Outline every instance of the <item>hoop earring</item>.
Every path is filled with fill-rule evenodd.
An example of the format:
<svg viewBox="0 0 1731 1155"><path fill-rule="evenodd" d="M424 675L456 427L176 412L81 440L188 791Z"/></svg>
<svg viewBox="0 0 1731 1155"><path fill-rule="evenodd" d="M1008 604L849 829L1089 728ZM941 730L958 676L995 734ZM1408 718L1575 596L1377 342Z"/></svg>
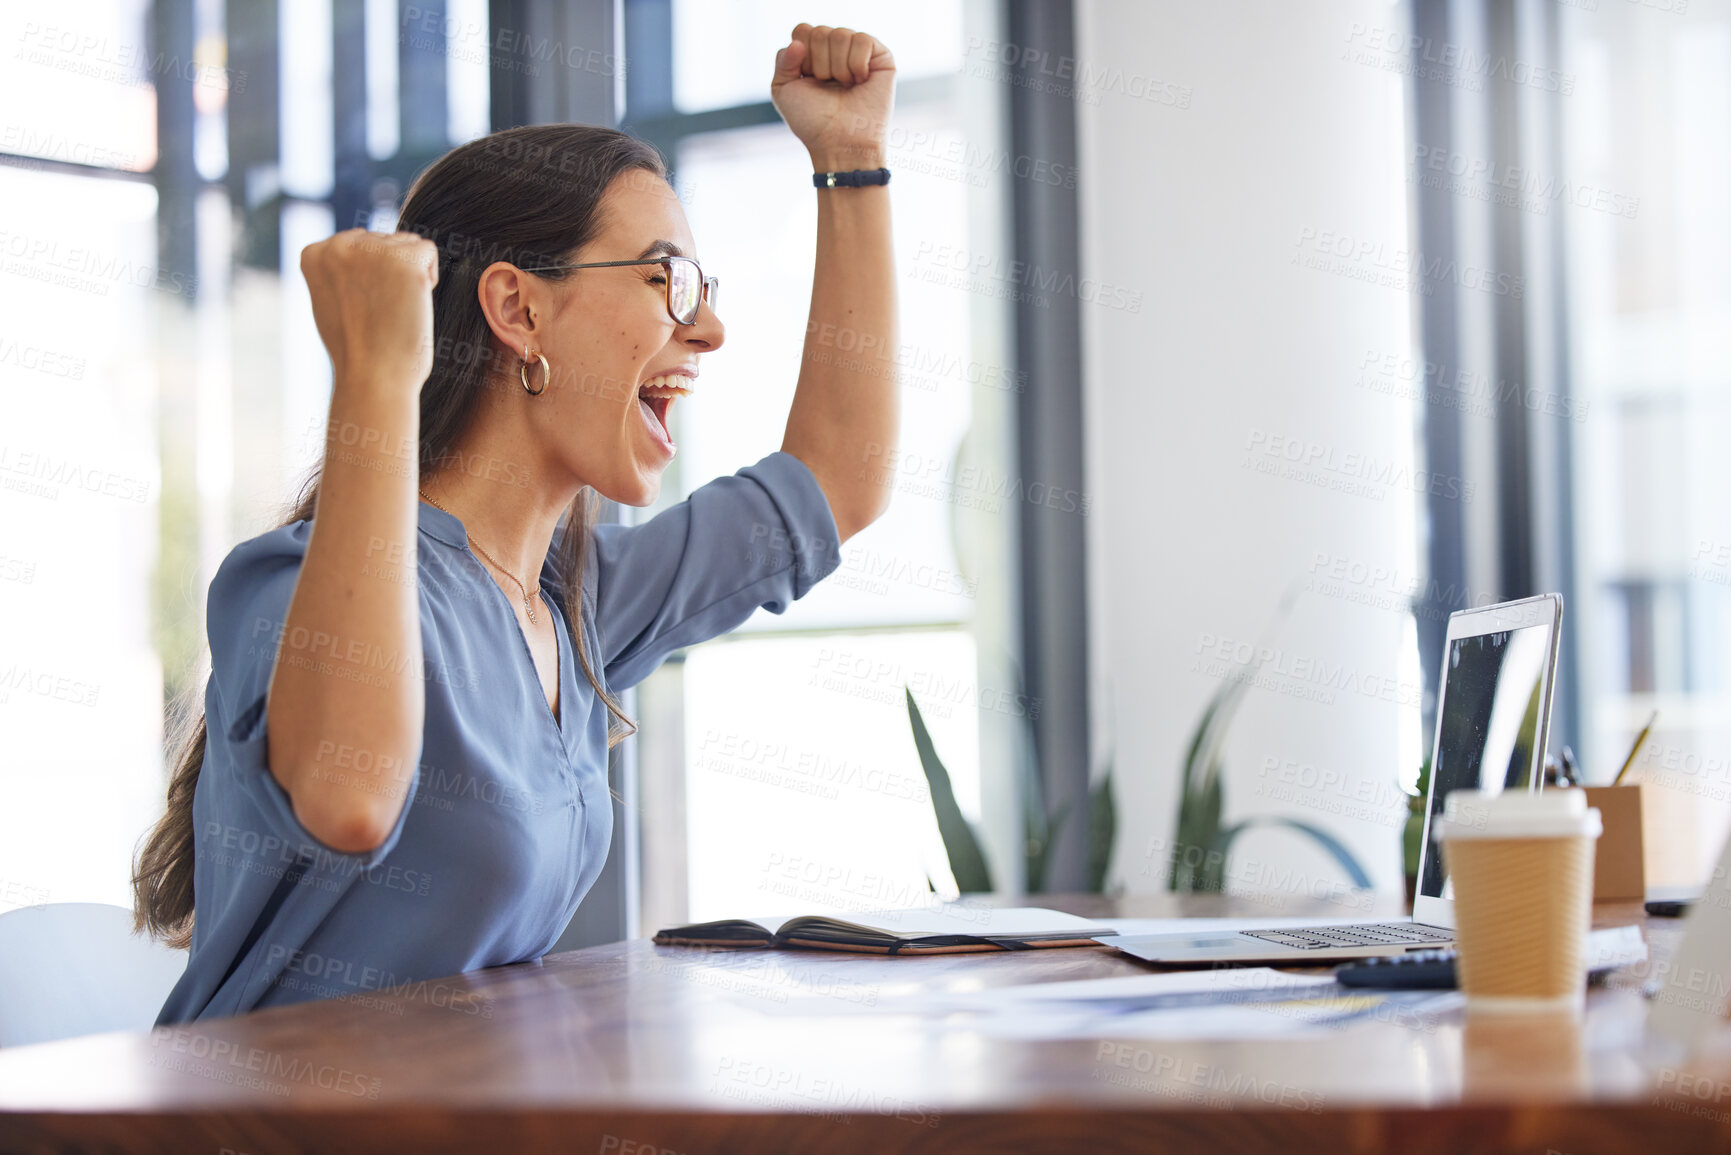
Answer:
<svg viewBox="0 0 1731 1155"><path fill-rule="evenodd" d="M528 374L530 354L526 345L523 363L520 367L520 380L525 391L532 396L540 396L545 390L550 381L550 365L543 354L534 354L540 363L542 370L541 389L531 389Z"/></svg>

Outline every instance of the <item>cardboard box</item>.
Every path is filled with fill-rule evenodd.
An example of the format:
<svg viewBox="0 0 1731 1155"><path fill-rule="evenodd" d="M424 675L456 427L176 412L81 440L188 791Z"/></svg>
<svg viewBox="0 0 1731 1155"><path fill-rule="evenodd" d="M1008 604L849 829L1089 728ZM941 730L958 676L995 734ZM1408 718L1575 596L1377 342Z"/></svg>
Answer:
<svg viewBox="0 0 1731 1155"><path fill-rule="evenodd" d="M1644 901L1647 882L1647 848L1642 785L1585 787L1588 806L1600 810L1603 827L1595 852L1594 902Z"/></svg>

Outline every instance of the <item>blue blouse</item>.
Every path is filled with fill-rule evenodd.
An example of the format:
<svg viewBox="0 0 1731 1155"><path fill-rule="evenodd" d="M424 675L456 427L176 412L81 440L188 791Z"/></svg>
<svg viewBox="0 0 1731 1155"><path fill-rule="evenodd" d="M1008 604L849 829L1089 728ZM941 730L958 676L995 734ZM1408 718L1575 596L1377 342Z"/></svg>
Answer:
<svg viewBox="0 0 1731 1155"><path fill-rule="evenodd" d="M554 719L510 600L472 553L460 520L424 502L419 507L417 570L426 705L423 741L401 815L383 844L365 855L335 852L306 832L267 766L266 696L279 647L340 677L364 679L394 665L394 656L354 639L282 636L311 526L305 519L254 538L231 550L209 587L207 624L213 667L205 698L207 745L194 799L195 921L189 965L159 1014L160 1025L321 998L364 998L371 990L411 983L431 1001L449 997L427 981L467 970L535 959L552 948L602 867L610 840L612 807L607 778L607 712L576 664L554 543L538 580L558 634L560 714ZM780 614L839 561L837 531L825 497L808 467L791 455L776 452L733 476L717 479L641 526L595 526L583 573L585 639L598 678L614 693L638 683L673 651L732 630L759 605ZM380 780L364 753L325 743L317 754L332 772Z"/></svg>

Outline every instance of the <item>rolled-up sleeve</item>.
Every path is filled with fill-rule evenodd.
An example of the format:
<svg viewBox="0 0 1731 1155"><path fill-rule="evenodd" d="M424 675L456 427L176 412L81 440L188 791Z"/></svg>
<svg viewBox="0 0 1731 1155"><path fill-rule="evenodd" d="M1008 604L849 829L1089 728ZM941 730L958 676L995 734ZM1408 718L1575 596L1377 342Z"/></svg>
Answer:
<svg viewBox="0 0 1731 1155"><path fill-rule="evenodd" d="M839 535L827 499L810 469L795 456L778 451L728 477L719 478L695 490L687 499L639 526L597 525L585 568L585 585L593 591L595 619L607 684L616 690L637 684L673 651L719 635L743 623L758 606L779 614L838 566Z"/></svg>
<svg viewBox="0 0 1731 1155"><path fill-rule="evenodd" d="M323 861L370 869L394 847L409 809L406 804L387 838L376 848L361 855L334 851L310 834L296 817L291 799L272 774L268 764L267 701L279 647L284 646L286 618L311 530L310 523L302 522L248 542L232 552L212 580L206 611L213 669L207 696L207 768L231 776L232 783L251 803L268 828L264 831L291 847L305 847ZM289 638L286 652L304 654L307 661L321 661L316 644L296 645ZM413 797L419 775L418 754L406 796ZM208 747L219 744L226 757L210 760ZM342 663L330 662L334 677Z"/></svg>

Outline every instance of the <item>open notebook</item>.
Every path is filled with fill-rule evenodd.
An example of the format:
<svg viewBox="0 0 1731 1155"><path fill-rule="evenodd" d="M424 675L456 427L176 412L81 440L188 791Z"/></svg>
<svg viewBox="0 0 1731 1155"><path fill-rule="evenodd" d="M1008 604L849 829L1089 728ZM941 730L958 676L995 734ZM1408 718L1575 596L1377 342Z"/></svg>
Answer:
<svg viewBox="0 0 1731 1155"><path fill-rule="evenodd" d="M1111 928L1074 916L1043 908L993 908L954 904L939 907L851 913L846 916L807 916L788 918L730 919L660 930L654 937L655 944L724 947L804 948L882 954L931 954L1099 945L1093 936L1113 933Z"/></svg>

